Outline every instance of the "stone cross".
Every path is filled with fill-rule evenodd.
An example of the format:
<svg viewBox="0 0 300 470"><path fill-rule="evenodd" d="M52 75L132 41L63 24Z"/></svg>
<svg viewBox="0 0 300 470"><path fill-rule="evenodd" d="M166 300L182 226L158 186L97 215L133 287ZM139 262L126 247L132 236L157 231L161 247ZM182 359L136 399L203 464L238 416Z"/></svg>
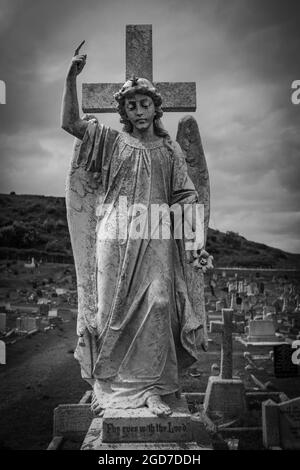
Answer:
<svg viewBox="0 0 300 470"><path fill-rule="evenodd" d="M223 326L222 333L222 337L221 360L221 379L232 379L233 370L232 369L233 356L232 351L232 331L233 309L222 309L222 316L223 320L222 322Z"/></svg>
<svg viewBox="0 0 300 470"><path fill-rule="evenodd" d="M6 313L0 313L0 331L5 332L6 328Z"/></svg>
<svg viewBox="0 0 300 470"><path fill-rule="evenodd" d="M126 81L133 75L139 77L146 78L152 82L153 78L152 49L152 25L126 25ZM168 112L190 112L196 110L196 86L195 82L154 82L154 85L162 96L163 104L163 111ZM85 113L104 113L117 112L116 105L113 95L122 87L123 83L83 83L82 90L82 108Z"/></svg>
<svg viewBox="0 0 300 470"><path fill-rule="evenodd" d="M6 344L5 342L0 340L0 364L1 364L5 365L6 363Z"/></svg>
<svg viewBox="0 0 300 470"><path fill-rule="evenodd" d="M210 326L211 332L216 333L222 333L221 358L221 379L232 379L232 336L233 328L232 324L233 318L233 314L234 310L232 309L222 308L222 321L211 321Z"/></svg>

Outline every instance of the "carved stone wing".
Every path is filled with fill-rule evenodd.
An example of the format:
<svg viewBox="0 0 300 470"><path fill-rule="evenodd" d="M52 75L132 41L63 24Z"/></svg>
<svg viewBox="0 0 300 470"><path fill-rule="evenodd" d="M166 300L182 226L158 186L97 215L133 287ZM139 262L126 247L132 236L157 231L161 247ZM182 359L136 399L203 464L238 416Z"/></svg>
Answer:
<svg viewBox="0 0 300 470"><path fill-rule="evenodd" d="M99 181L93 177L93 173L86 171L76 163L81 145L81 141L76 139L74 147L73 157L71 163L66 182L66 200L67 216L77 278L78 302L78 312L77 331L78 335L84 335L86 328L91 334L96 333L97 297L96 260L96 207L97 203L103 196Z"/></svg>
<svg viewBox="0 0 300 470"><path fill-rule="evenodd" d="M200 199L200 203L204 204L205 239L206 241L210 214L210 192L209 175L199 130L196 120L191 116L186 116L179 121L176 139L180 145L185 155L188 168L188 173L198 193Z"/></svg>
<svg viewBox="0 0 300 470"><path fill-rule="evenodd" d="M185 155L188 169L188 173L199 195L199 202L204 204L205 242L207 238L207 234L210 212L210 193L209 176L205 157L202 145L200 134L196 120L191 116L186 116L179 121L176 139ZM204 329L203 347L207 349L207 329L205 309L204 286L204 274L200 271L196 271L191 264L184 262L184 271L188 289L189 296L196 314L199 315L203 323Z"/></svg>

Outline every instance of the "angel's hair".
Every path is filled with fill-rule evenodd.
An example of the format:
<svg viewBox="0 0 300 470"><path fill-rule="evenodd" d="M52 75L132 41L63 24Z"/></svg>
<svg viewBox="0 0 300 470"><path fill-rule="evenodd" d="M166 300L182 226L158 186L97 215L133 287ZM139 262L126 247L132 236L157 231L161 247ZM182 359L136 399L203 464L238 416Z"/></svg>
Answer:
<svg viewBox="0 0 300 470"><path fill-rule="evenodd" d="M153 126L154 132L158 137L162 137L165 145L169 151L173 154L174 149L174 145L167 130L164 127L161 121L161 117L163 116L163 112L161 106L161 98L154 93L150 91L145 87L145 89L140 87L138 93L146 95L150 97L153 101L155 109L155 116L153 122ZM117 110L120 115L120 121L123 125L123 131L131 134L133 131L133 126L128 118L125 107L125 96L118 100ZM131 95L127 94L126 96L127 98ZM132 93L132 97L133 95L136 93Z"/></svg>

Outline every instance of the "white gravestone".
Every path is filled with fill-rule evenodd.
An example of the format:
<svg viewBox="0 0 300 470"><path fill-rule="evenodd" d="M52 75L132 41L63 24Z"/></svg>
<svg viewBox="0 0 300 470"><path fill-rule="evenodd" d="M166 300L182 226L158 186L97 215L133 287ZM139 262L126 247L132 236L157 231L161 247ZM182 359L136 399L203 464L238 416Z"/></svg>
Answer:
<svg viewBox="0 0 300 470"><path fill-rule="evenodd" d="M58 316L58 312L57 309L51 309L50 311L49 309L48 316L49 317L56 317Z"/></svg>
<svg viewBox="0 0 300 470"><path fill-rule="evenodd" d="M262 341L260 342L276 341L280 339L275 335L275 329L273 321L265 320L249 320L249 336L247 337L247 341L252 342L257 342Z"/></svg>

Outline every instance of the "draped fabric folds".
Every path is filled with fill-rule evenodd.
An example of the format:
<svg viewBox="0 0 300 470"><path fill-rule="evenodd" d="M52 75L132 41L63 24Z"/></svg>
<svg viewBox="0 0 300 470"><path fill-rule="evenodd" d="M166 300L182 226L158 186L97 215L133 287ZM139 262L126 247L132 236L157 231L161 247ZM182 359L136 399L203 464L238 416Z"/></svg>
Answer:
<svg viewBox="0 0 300 470"><path fill-rule="evenodd" d="M96 194L94 211L96 219L95 231L94 272L89 274L95 278L95 311L93 315L79 310L78 323L79 340L75 355L81 364L83 377L93 384L100 405L104 408L133 408L143 406L148 396L153 394L166 395L178 391L178 365L190 365L200 357L200 350L202 323L192 308L184 278L182 261L176 240L172 236L163 238L149 236L161 232L163 223L160 217L154 222L152 216L153 207L163 207L166 211L174 204L180 207L197 203L198 197L194 186L188 175L185 158L178 144L173 142L173 150L161 137L153 142L141 142L128 133L116 131L94 122L89 122L83 141L77 145L74 166L99 181L96 192L101 192L101 197ZM71 237L78 278L79 270L79 256L85 255L76 253L76 229ZM134 205L134 210L128 218L128 208ZM71 177L76 178L76 170Z"/></svg>

